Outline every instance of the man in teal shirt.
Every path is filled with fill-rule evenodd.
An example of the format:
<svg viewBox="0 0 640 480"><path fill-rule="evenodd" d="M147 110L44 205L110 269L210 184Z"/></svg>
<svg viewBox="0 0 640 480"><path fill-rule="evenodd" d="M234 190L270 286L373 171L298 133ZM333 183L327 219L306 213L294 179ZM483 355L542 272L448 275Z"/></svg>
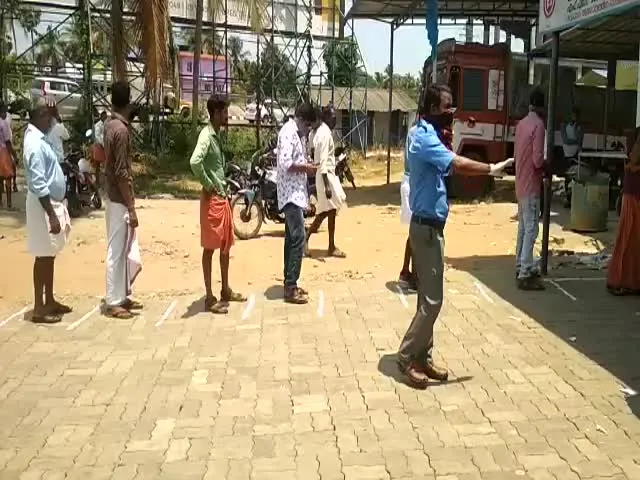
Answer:
<svg viewBox="0 0 640 480"><path fill-rule="evenodd" d="M230 206L227 196L227 187L225 179L226 164L220 141L219 128L226 123L228 116L228 100L226 96L212 95L206 103L211 122L202 129L190 161L192 171L202 185L200 204L200 220L202 255L202 264L206 294L204 310L219 314L227 314L229 302L243 302L247 299L242 295L232 290L229 285L229 272L230 250L234 242L233 220ZM211 285L212 259L214 251L220 249L221 292L219 301L213 294Z"/></svg>

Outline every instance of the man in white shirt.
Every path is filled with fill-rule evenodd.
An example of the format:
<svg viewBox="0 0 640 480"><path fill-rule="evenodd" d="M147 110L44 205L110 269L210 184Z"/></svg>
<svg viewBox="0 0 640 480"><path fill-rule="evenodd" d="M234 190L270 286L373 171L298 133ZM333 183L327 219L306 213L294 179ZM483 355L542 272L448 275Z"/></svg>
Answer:
<svg viewBox="0 0 640 480"><path fill-rule="evenodd" d="M316 168L307 162L306 151L301 138L306 137L316 120L316 112L312 104L304 103L297 108L293 119L288 120L278 133L277 156L277 185L278 207L285 215L284 274L285 302L296 304L308 304L308 294L297 285L301 270L302 259L304 254L305 236L304 213L308 206L307 175L315 173Z"/></svg>
<svg viewBox="0 0 640 480"><path fill-rule="evenodd" d="M70 139L70 135L63 123L56 106L55 105L51 107L51 114L53 118L53 124L46 136L46 139L52 148L57 157L59 163L63 162L65 157L64 152L64 142Z"/></svg>
<svg viewBox="0 0 640 480"><path fill-rule="evenodd" d="M582 149L583 139L583 131L578 122L579 112L578 108L574 106L571 111L571 115L568 122L561 125L561 135L563 143L563 151L565 160L568 168L572 166L572 162L577 161L579 153ZM567 174L565 177L565 205L568 209L571 203L571 190L570 186L571 178Z"/></svg>
<svg viewBox="0 0 640 480"><path fill-rule="evenodd" d="M346 199L345 193L335 172L336 167L335 150L333 131L337 121L334 106L328 106L322 109L322 121L312 137L313 146L312 147L314 163L318 168L315 181L318 201L317 206L317 215L307 233L307 244L311 235L317 232L324 220L328 219L329 244L327 252L329 256L342 258L346 256L335 244L335 223L337 214Z"/></svg>
<svg viewBox="0 0 640 480"><path fill-rule="evenodd" d="M94 136L96 144L100 145L100 146L104 147L104 130L105 124L107 120L107 111L102 111L99 118L98 122L95 123L94 128Z"/></svg>

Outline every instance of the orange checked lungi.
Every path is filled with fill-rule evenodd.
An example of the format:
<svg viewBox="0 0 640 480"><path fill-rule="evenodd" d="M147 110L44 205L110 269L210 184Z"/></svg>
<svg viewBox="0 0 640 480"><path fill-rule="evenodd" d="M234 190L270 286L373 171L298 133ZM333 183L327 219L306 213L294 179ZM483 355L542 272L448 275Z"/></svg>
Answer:
<svg viewBox="0 0 640 480"><path fill-rule="evenodd" d="M201 193L200 206L201 247L207 250L215 250L219 249L223 253L229 253L230 249L234 242L234 236L232 212L228 199L220 196L214 193L209 193L204 191Z"/></svg>
<svg viewBox="0 0 640 480"><path fill-rule="evenodd" d="M5 147L0 147L0 178L9 178L13 177L14 173L14 167L12 159L8 149Z"/></svg>

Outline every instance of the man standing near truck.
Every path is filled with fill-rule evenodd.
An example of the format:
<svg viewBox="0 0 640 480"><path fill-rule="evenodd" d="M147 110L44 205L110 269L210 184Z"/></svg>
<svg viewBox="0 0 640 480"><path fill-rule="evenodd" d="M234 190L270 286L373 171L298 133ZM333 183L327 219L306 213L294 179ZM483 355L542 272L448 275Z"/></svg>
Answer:
<svg viewBox="0 0 640 480"><path fill-rule="evenodd" d="M406 151L409 168L411 222L409 234L413 260L413 266L418 282L418 303L416 312L399 348L398 355L398 366L411 385L420 388L425 388L430 380L447 381L448 371L434 364L432 353L434 341L434 325L442 308L444 271L444 229L449 211L445 178L452 172L462 175L473 176L486 175L503 176L505 168L512 164L512 159L491 165L474 161L457 155L443 144L437 133L452 116L452 93L447 85L430 85L420 103L420 119L408 135Z"/></svg>
<svg viewBox="0 0 640 480"><path fill-rule="evenodd" d="M518 226L516 252L516 279L518 288L524 290L544 290L544 286L540 280L538 270L534 262L533 250L538 235L539 225L539 214L541 202L541 193L543 179L545 132L545 126L543 118L544 110L544 93L540 90L535 88L530 95L529 112L518 124L516 128L514 153L516 165L516 196L518 203Z"/></svg>

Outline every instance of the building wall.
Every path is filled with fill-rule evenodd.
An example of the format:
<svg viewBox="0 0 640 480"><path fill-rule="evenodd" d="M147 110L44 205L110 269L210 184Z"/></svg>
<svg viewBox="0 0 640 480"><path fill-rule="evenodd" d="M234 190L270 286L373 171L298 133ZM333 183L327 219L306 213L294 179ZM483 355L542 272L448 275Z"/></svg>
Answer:
<svg viewBox="0 0 640 480"><path fill-rule="evenodd" d="M206 55L201 57L200 64L200 98L208 98L213 92L215 83L215 91L229 93L230 91L230 74L226 68L226 62L224 57L214 57ZM181 52L179 59L179 70L181 101L192 102L193 78L193 53L189 52Z"/></svg>
<svg viewBox="0 0 640 480"><path fill-rule="evenodd" d="M348 122L348 111L341 111L335 128L346 138L351 129L351 143L354 148L361 148L366 143L368 147L386 146L389 136L389 113L385 112L369 112L367 116L362 112L353 112L354 116L354 125L350 128ZM416 112L397 112L398 119L396 127L391 134L392 145L397 146L403 146L406 138L407 131L415 120Z"/></svg>

